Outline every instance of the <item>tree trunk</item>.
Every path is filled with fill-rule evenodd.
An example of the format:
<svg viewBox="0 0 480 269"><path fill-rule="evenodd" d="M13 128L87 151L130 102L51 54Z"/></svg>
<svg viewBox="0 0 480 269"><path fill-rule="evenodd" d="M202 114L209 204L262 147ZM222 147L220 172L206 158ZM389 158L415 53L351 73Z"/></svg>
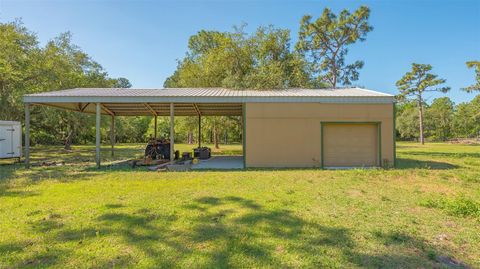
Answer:
<svg viewBox="0 0 480 269"><path fill-rule="evenodd" d="M334 68L335 75L334 73L333 77L333 81L332 86L334 90L336 88L337 80L336 69Z"/></svg>
<svg viewBox="0 0 480 269"><path fill-rule="evenodd" d="M72 130L71 129L64 141L64 149L67 150L71 150L71 147L74 131Z"/></svg>
<svg viewBox="0 0 480 269"><path fill-rule="evenodd" d="M193 133L194 132L190 131L188 133L188 144L193 144Z"/></svg>
<svg viewBox="0 0 480 269"><path fill-rule="evenodd" d="M336 87L337 81L337 69L338 69L336 64L336 60L337 54L340 48L341 47L337 47L336 51L333 54L331 62L332 63L333 75L333 81L332 86L335 90Z"/></svg>
<svg viewBox="0 0 480 269"><path fill-rule="evenodd" d="M227 132L225 129L224 138L224 144L227 144Z"/></svg>
<svg viewBox="0 0 480 269"><path fill-rule="evenodd" d="M215 124L214 123L213 130L213 142L215 149L219 149L218 138L219 138L218 135L217 129Z"/></svg>
<svg viewBox="0 0 480 269"><path fill-rule="evenodd" d="M419 113L419 122L420 140L421 144L424 145L424 130L423 113L423 107L422 96L420 95L418 95L418 99Z"/></svg>

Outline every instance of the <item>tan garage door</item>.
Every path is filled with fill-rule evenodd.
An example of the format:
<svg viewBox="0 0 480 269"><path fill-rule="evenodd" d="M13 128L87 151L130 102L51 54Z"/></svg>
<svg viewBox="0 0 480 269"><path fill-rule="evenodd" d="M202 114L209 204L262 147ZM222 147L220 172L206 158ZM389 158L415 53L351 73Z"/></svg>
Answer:
<svg viewBox="0 0 480 269"><path fill-rule="evenodd" d="M368 166L378 166L378 124L356 124L330 123L328 124L323 124L323 165L326 167L349 167L353 166L357 167Z"/></svg>

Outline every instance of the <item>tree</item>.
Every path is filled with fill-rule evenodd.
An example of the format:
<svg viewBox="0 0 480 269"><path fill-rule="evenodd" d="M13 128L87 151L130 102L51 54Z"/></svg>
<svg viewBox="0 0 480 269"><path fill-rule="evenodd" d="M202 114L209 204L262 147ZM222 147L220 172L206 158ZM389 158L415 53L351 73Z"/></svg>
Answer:
<svg viewBox="0 0 480 269"><path fill-rule="evenodd" d="M47 91L57 89L63 89L81 87L113 87L118 80L109 78L107 73L100 64L94 61L84 52L72 42L72 35L68 32L60 35L47 43L45 47L42 51L42 61L41 70L43 74L42 79L37 82ZM87 114L73 113L66 111L59 111L45 116L48 122L52 124L58 123L57 130L60 137L58 139L62 141L66 149L70 149L76 135L82 132L86 132L88 118Z"/></svg>
<svg viewBox="0 0 480 269"><path fill-rule="evenodd" d="M189 145L194 143L194 137L197 137L196 141L198 142L198 136L197 138L198 128L198 117L194 116L183 116L179 122L175 122L175 128L176 132L186 134L185 138L187 138L182 141L186 141Z"/></svg>
<svg viewBox="0 0 480 269"><path fill-rule="evenodd" d="M397 104L396 119L396 127L400 138L406 140L411 140L418 137L418 114L416 110L416 105L413 101L410 101Z"/></svg>
<svg viewBox="0 0 480 269"><path fill-rule="evenodd" d="M447 97L443 97L434 99L431 105L426 109L426 113L428 122L427 124L429 131L430 129L429 135L435 140L444 141L452 137L452 130L454 111L454 103Z"/></svg>
<svg viewBox="0 0 480 269"><path fill-rule="evenodd" d="M25 94L80 87L113 87L119 83L124 86L129 84L127 79L118 79L110 78L102 66L93 60L77 46L73 44L71 34L66 32L51 40L44 46L40 46L36 35L32 33L19 21L8 23L0 23L0 114L2 119L22 121L24 113L22 98ZM85 114L65 111L47 107L40 107L32 106L31 121L32 127L35 131L32 135L32 143L57 144L64 144L66 149L69 149L71 144L80 140L85 142L94 140L94 132L90 126L94 126L94 119Z"/></svg>
<svg viewBox="0 0 480 269"><path fill-rule="evenodd" d="M133 86L127 78L119 77L121 78L116 79L113 86L117 88L130 88Z"/></svg>
<svg viewBox="0 0 480 269"><path fill-rule="evenodd" d="M463 90L467 92L480 91L480 61L468 61L470 62L466 62L466 64L468 68L472 68L475 67L476 79L476 84L472 85L462 89Z"/></svg>
<svg viewBox="0 0 480 269"><path fill-rule="evenodd" d="M467 138L480 137L480 95L477 95L472 101L461 103L456 105L447 97L435 98L430 106L424 101L424 107L426 116L425 125L425 130L424 134L426 138L428 137L433 140L445 140L451 138L460 137ZM397 103L396 124L396 128L400 139L409 140L419 137L419 117L417 100L405 100Z"/></svg>
<svg viewBox="0 0 480 269"><path fill-rule="evenodd" d="M446 79L440 79L437 75L430 73L432 66L428 64L422 64L412 63L412 70L406 73L400 80L395 83L400 92L400 94L396 97L401 100L405 99L408 97L413 96L417 102L417 106L419 114L419 136L421 144L424 145L424 106L423 93L428 92L441 92L445 93L449 91L450 87L435 87L445 83Z"/></svg>
<svg viewBox="0 0 480 269"><path fill-rule="evenodd" d="M454 128L455 136L460 137L480 137L480 95L478 95L470 102L462 103L457 106L454 116Z"/></svg>
<svg viewBox="0 0 480 269"><path fill-rule="evenodd" d="M299 54L290 49L290 31L283 29L278 29L271 26L258 28L255 33L250 35L246 34L242 27L235 27L233 32L201 31L190 37L186 57L178 63L176 71L164 83L164 87L223 87L241 89L249 88L258 89L279 89L291 87L310 87L306 63Z"/></svg>
<svg viewBox="0 0 480 269"><path fill-rule="evenodd" d="M290 50L290 34L289 30L279 29L270 26L268 27L259 27L255 33L247 41L250 52L253 62L251 71L245 77L245 83L248 88L263 89L280 89L290 87L304 87L308 86L309 77L306 71L306 64L302 59L299 54Z"/></svg>
<svg viewBox="0 0 480 269"><path fill-rule="evenodd" d="M314 77L314 84L319 85L326 84L330 87L336 88L338 84L349 85L354 81L358 80L359 71L364 65L363 61L356 61L351 64L346 64L345 59L348 52L348 46L358 41L365 41L367 33L374 29L368 22L370 14L370 10L367 6L362 6L351 14L348 10L342 10L338 16L333 13L330 9L325 8L321 16L313 22L311 21L312 17L308 15L302 17L299 34L299 40L295 47L306 59L310 65L311 71Z"/></svg>
<svg viewBox="0 0 480 269"><path fill-rule="evenodd" d="M188 50L184 59L179 62L174 74L165 81L164 86L169 88L184 87L223 87L241 89L249 88L258 89L279 89L291 87L309 87L310 85L305 61L300 55L290 49L290 31L283 29L277 29L272 26L260 27L252 34L246 34L242 25L241 27L236 27L230 32L207 31L203 30L190 37L188 45ZM229 117L216 116L204 118L203 127L210 132L203 132L218 149L221 135L235 139L240 138L241 129L235 128L224 128L228 126L238 126L240 117ZM184 131L191 133L187 137L193 138L192 132L195 128L183 126ZM190 121L186 119L186 124Z"/></svg>
<svg viewBox="0 0 480 269"><path fill-rule="evenodd" d="M247 47L243 39L243 33L226 33L215 31L201 31L189 39L189 49L184 59L180 61L174 74L165 81L164 86L169 87L226 87L241 88L244 76L251 65L251 59L246 51Z"/></svg>
<svg viewBox="0 0 480 269"><path fill-rule="evenodd" d="M41 76L38 66L41 59L39 50L37 37L21 24L21 20L9 23L0 23L0 113L3 119L20 120L23 114L23 106L22 97L24 93L36 91L39 87L35 85L35 79Z"/></svg>

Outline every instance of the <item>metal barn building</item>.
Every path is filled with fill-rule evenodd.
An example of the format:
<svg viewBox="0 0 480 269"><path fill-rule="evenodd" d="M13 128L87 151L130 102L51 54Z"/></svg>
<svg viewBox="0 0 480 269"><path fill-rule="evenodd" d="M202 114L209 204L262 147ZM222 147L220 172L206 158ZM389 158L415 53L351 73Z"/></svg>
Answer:
<svg viewBox="0 0 480 269"><path fill-rule="evenodd" d="M395 134L394 119L395 115L394 96L360 88L327 89L239 90L216 88L140 89L82 88L25 95L24 100L26 108L25 153L27 167L29 163L30 105L44 105L86 113L96 114L97 138L96 162L100 165L100 115L110 115L112 119L111 137L114 142L114 116L170 116L171 120L170 132L171 148L171 157L174 150L174 129L173 120L175 116L224 116L243 116L243 167L318 167L322 168L349 167L370 167L393 166L395 162Z"/></svg>

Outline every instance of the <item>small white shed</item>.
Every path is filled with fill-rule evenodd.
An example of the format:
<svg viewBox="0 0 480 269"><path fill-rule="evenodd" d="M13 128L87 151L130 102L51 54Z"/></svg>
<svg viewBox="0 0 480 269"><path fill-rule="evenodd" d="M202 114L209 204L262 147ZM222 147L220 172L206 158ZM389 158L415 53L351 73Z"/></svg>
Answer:
<svg viewBox="0 0 480 269"><path fill-rule="evenodd" d="M21 158L22 154L22 128L20 122L12 121L0 121L0 159L11 158Z"/></svg>

